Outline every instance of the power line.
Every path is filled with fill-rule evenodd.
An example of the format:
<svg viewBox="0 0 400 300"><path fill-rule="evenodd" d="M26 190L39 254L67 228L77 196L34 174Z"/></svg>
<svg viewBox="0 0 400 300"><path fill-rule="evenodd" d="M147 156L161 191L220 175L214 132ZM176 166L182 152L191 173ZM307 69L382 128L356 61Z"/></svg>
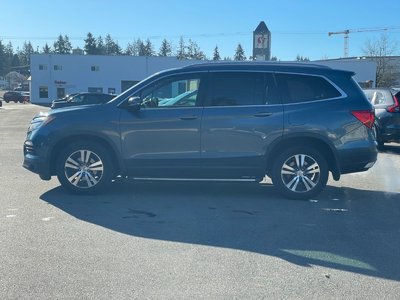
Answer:
<svg viewBox="0 0 400 300"><path fill-rule="evenodd" d="M170 35L166 36L160 35L154 35L143 37L139 36L115 36L111 38L119 40L133 40L138 38L161 39L169 39L184 38L207 37L214 37L245 36L252 35L254 31L244 31L245 32L209 33L190 34ZM276 30L272 32L275 35L326 35L328 31L310 31ZM0 36L0 39L13 40L57 40L58 36ZM375 31L382 30L383 27L374 27L372 28L364 28L350 29L355 33L359 33L367 31ZM390 27L384 27L386 31L390 31L394 33L400 32L400 26L392 26ZM87 38L86 36L68 36L69 40L83 40Z"/></svg>

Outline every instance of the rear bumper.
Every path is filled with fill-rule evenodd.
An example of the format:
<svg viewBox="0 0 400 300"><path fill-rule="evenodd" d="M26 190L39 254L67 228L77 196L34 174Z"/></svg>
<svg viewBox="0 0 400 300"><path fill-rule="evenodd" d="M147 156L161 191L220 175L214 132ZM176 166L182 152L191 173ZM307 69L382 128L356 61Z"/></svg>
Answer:
<svg viewBox="0 0 400 300"><path fill-rule="evenodd" d="M366 171L372 167L376 163L378 153L375 142L371 147L354 149L341 151L339 161L340 159L341 170L341 174L353 173Z"/></svg>

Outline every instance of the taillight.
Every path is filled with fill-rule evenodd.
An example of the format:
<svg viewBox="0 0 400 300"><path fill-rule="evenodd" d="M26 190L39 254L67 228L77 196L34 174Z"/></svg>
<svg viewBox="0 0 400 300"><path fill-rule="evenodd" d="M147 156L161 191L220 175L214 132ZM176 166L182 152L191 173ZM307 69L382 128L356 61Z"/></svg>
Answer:
<svg viewBox="0 0 400 300"><path fill-rule="evenodd" d="M391 113L398 112L400 112L399 100L398 100L396 96L393 96L394 103L393 105L386 108L387 111Z"/></svg>
<svg viewBox="0 0 400 300"><path fill-rule="evenodd" d="M351 112L353 116L354 116L362 123L369 128L373 128L372 127L374 123L375 116L374 111L364 110L360 110L358 111L353 111Z"/></svg>

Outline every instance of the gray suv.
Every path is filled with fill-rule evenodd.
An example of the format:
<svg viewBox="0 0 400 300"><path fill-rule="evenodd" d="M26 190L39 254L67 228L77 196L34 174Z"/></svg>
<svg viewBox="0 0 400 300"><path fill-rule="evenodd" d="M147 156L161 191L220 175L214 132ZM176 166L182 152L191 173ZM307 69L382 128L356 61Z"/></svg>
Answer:
<svg viewBox="0 0 400 300"><path fill-rule="evenodd" d="M101 191L117 175L146 179L218 180L260 182L267 174L282 194L288 198L306 199L316 196L326 185L329 173L337 181L342 174L365 171L373 166L377 158L376 142L371 129L374 123L374 110L357 83L352 79L353 73L310 64L290 63L209 63L190 66L158 73L144 80L106 104L83 106L67 109L58 109L35 117L30 125L24 147L24 167L40 175L41 179L48 180L55 174L63 186L73 192L90 193Z"/></svg>

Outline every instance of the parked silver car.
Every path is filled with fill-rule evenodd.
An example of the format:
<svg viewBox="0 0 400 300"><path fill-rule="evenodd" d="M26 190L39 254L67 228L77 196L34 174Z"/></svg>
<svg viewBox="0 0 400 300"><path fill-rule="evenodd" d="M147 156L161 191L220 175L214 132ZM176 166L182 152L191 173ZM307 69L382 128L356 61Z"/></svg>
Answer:
<svg viewBox="0 0 400 300"><path fill-rule="evenodd" d="M374 130L379 147L383 147L384 143L393 142L400 142L400 91L389 89L380 88L378 89L365 89L364 92L368 99L373 105L375 109L375 119Z"/></svg>

